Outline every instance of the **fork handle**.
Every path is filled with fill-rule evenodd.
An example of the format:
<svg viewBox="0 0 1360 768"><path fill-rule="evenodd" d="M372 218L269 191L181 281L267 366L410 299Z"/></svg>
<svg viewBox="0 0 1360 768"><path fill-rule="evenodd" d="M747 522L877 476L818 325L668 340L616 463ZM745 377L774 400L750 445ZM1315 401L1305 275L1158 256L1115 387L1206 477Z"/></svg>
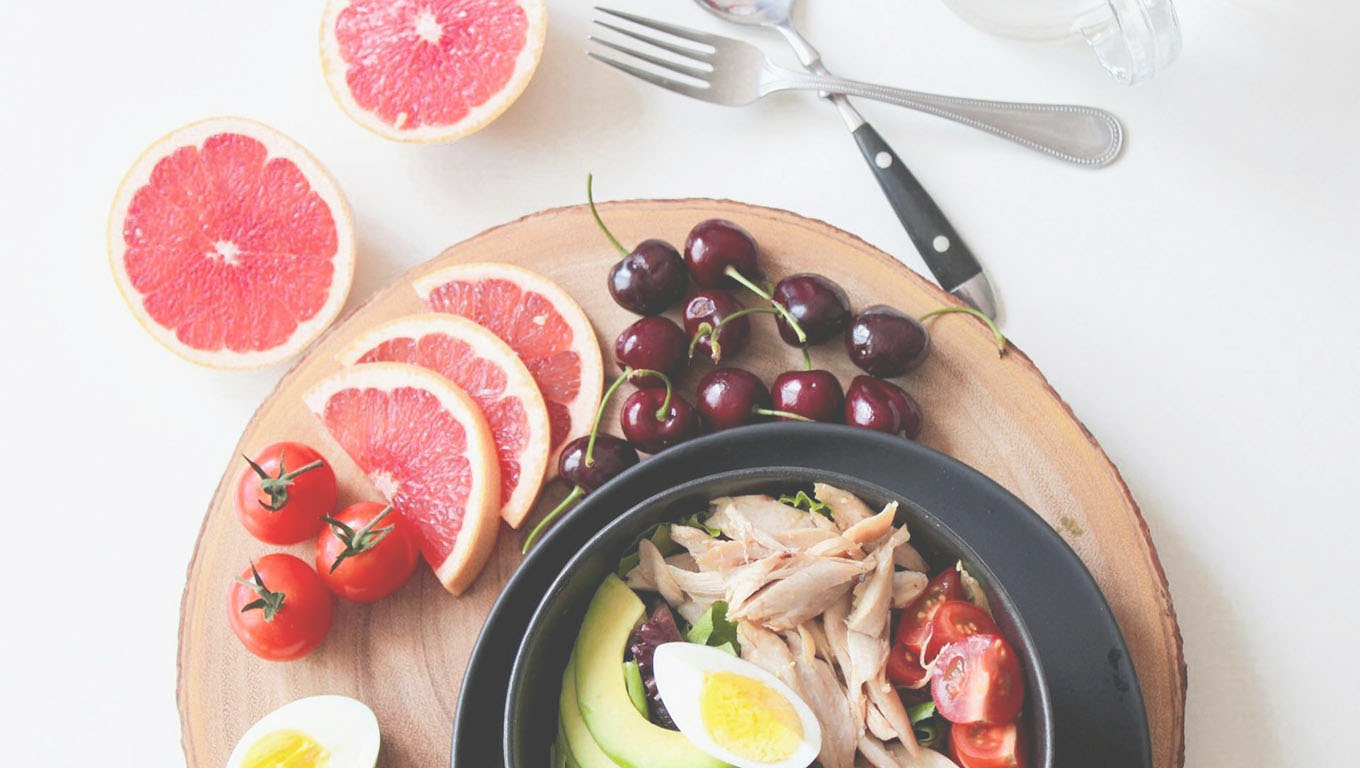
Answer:
<svg viewBox="0 0 1360 768"><path fill-rule="evenodd" d="M830 76L780 71L781 76L768 90L813 90L857 96L899 105L955 121L1009 140L1034 150L1080 165L1101 166L1108 164L1118 156L1123 142L1122 126L1114 115L1104 110L1086 106L995 101L946 96L890 87Z"/></svg>

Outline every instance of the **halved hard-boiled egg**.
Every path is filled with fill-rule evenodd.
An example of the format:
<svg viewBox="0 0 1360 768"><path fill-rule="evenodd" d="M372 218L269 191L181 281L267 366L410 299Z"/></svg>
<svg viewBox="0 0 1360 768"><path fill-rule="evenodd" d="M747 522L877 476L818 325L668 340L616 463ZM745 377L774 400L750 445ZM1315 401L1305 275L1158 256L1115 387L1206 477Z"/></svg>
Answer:
<svg viewBox="0 0 1360 768"><path fill-rule="evenodd" d="M226 768L374 768L379 750L380 738L377 718L368 706L352 698L339 695L321 695L295 700L263 716L241 737L226 764Z"/></svg>
<svg viewBox="0 0 1360 768"><path fill-rule="evenodd" d="M660 698L680 732L698 748L717 759L741 768L806 768L821 750L821 727L809 707L790 687L762 668L719 649L691 643L675 642L658 646L652 665Z"/></svg>

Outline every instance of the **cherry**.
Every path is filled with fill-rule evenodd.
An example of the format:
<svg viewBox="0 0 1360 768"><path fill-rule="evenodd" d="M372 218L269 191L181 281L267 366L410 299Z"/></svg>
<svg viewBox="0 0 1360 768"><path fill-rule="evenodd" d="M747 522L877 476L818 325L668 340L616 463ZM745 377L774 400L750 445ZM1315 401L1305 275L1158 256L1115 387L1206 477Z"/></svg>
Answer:
<svg viewBox="0 0 1360 768"><path fill-rule="evenodd" d="M662 316L648 316L635 321L621 332L615 343L615 359L621 369L646 369L650 371L658 371L668 376L674 376L683 371L688 359L689 336L673 321ZM631 380L639 388L650 388L667 386L662 378L641 372Z"/></svg>
<svg viewBox="0 0 1360 768"><path fill-rule="evenodd" d="M839 422L843 415L845 398L841 385L834 375L824 369L786 371L775 378L771 389L773 410L792 413L813 421L830 422ZM787 420L787 416L780 419Z"/></svg>
<svg viewBox="0 0 1360 768"><path fill-rule="evenodd" d="M844 414L846 423L858 427L894 434L903 434L912 440L919 435L922 425L922 414L919 404L907 393L895 384L868 376L862 375L852 380L846 392Z"/></svg>
<svg viewBox="0 0 1360 768"><path fill-rule="evenodd" d="M625 437L635 446L645 452L654 454L701 434L703 425L698 413L690 403L680 396L666 393L658 389L639 389L626 399L620 414L621 429Z"/></svg>
<svg viewBox="0 0 1360 768"><path fill-rule="evenodd" d="M688 280L684 260L675 247L660 239L648 239L641 242L630 252L625 249L604 224L596 208L593 198L593 176L587 175L587 198L590 210L599 228L620 253L624 257L611 268L608 279L609 290L615 301L624 308L641 315L656 315L666 310L683 296Z"/></svg>
<svg viewBox="0 0 1360 768"><path fill-rule="evenodd" d="M757 265L758 248L755 240L745 229L730 221L716 218L702 221L691 230L685 243L684 254L685 261L694 280L703 288L737 288L740 276L749 281L758 281L761 276Z"/></svg>
<svg viewBox="0 0 1360 768"><path fill-rule="evenodd" d="M930 337L923 325L915 319L886 305L873 305L855 317L845 332L844 339L846 351L853 363L873 376L888 377L901 375L918 366L928 355Z"/></svg>
<svg viewBox="0 0 1360 768"><path fill-rule="evenodd" d="M807 344L818 344L841 335L851 321L852 317L848 296L841 286L828 278L817 274L803 273L786 277L777 283L772 294L773 301L787 309L789 313L799 324L805 333ZM781 337L786 343L796 346L800 345L799 337L781 314L777 319L777 326Z"/></svg>
<svg viewBox="0 0 1360 768"><path fill-rule="evenodd" d="M639 462L638 453L626 440L607 434L596 434L593 441L590 436L575 439L565 446L559 458L559 474L577 486L584 494L593 491L623 471Z"/></svg>
<svg viewBox="0 0 1360 768"><path fill-rule="evenodd" d="M719 367L711 371L699 381L695 406L709 427L717 431L749 424L764 416L782 417L793 420L808 421L807 417L800 414L773 409L770 391L758 377L746 370L733 367Z"/></svg>
<svg viewBox="0 0 1360 768"><path fill-rule="evenodd" d="M693 294L686 303L684 310L684 327L691 339L689 353L692 358L695 350L704 350L717 363L725 353L729 355L739 353L748 345L751 327L749 317L742 313L745 308L739 301L726 292L708 289L704 289ZM717 346L712 345L712 338L716 334Z"/></svg>

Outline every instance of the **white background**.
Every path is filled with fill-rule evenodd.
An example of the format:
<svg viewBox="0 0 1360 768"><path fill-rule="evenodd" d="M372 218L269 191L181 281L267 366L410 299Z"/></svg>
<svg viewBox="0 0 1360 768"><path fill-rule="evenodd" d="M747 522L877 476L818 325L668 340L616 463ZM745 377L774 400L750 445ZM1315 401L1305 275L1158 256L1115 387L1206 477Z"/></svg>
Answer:
<svg viewBox="0 0 1360 768"><path fill-rule="evenodd" d="M1171 582L1189 663L1188 765L1338 765L1351 759L1358 700L1355 643L1356 452L1360 266L1360 60L1356 4L1334 0L1180 0L1186 53L1164 76L1132 90L1108 80L1079 42L1036 46L989 37L963 24L935 0L805 0L804 28L836 71L960 95L1089 103L1115 110L1128 125L1128 152L1107 171L1078 170L955 125L873 103L863 109L930 190L989 268L1007 309L1007 333L1033 357L1118 464L1142 506ZM0 16L0 268L4 281L3 463L7 487L0 551L0 762L11 765L182 765L174 698L176 633L181 585L201 516L241 428L283 370L225 373L188 365L154 343L123 306L105 265L104 218L119 178L146 143L179 124L220 113L264 120L308 145L335 174L354 208L361 252L351 306L402 271L484 228L542 208L580 202L588 169L603 198L717 196L783 207L836 224L922 268L834 113L811 96L786 95L740 111L695 103L634 82L583 57L590 3L554 1L544 62L521 101L489 129L450 146L405 147L371 136L341 114L323 84L316 47L320 0L80 2L9 2ZM721 26L684 0L613 0L618 6L716 30ZM752 32L786 62L777 40Z"/></svg>

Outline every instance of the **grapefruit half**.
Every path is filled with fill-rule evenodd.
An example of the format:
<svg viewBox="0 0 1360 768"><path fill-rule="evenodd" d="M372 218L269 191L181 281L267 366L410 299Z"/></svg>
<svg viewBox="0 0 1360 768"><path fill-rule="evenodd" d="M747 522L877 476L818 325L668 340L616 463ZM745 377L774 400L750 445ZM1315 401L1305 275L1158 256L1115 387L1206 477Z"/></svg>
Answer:
<svg viewBox="0 0 1360 768"><path fill-rule="evenodd" d="M303 398L332 436L381 493L419 532L422 552L445 588L456 596L465 590L480 572L491 554L497 533L500 492L498 461L490 428L476 403L452 382L424 368L400 363L370 363L344 368L313 387Z"/></svg>
<svg viewBox="0 0 1360 768"><path fill-rule="evenodd" d="M588 433L602 394L603 362L594 329L581 307L561 288L543 276L521 267L500 263L465 263L445 267L413 282L416 292L432 311L461 315L488 329L513 348L530 371L542 392L549 414L553 453L549 473L555 476L557 454L568 438Z"/></svg>
<svg viewBox="0 0 1360 768"><path fill-rule="evenodd" d="M106 236L110 262L118 288L137 319L160 343L193 362L215 367L248 368L272 364L294 356L320 334L338 314L348 294L353 275L355 246L349 210L335 182L300 145L266 125L238 118L214 118L184 126L163 137L144 151L120 184L112 207Z"/></svg>
<svg viewBox="0 0 1360 768"><path fill-rule="evenodd" d="M543 481L551 448L549 420L545 402L529 370L510 347L496 335L469 320L450 314L431 313L398 318L371 330L352 342L338 357L346 365L388 361L409 363L434 371L463 389L480 407L490 427L499 457L501 503L500 516L513 527L518 527L531 510Z"/></svg>
<svg viewBox="0 0 1360 768"><path fill-rule="evenodd" d="M449 141L479 130L504 112L524 90L538 65L544 45L547 13L544 0L328 0L321 28L321 53L326 83L344 111L360 125L388 139L428 143Z"/></svg>

